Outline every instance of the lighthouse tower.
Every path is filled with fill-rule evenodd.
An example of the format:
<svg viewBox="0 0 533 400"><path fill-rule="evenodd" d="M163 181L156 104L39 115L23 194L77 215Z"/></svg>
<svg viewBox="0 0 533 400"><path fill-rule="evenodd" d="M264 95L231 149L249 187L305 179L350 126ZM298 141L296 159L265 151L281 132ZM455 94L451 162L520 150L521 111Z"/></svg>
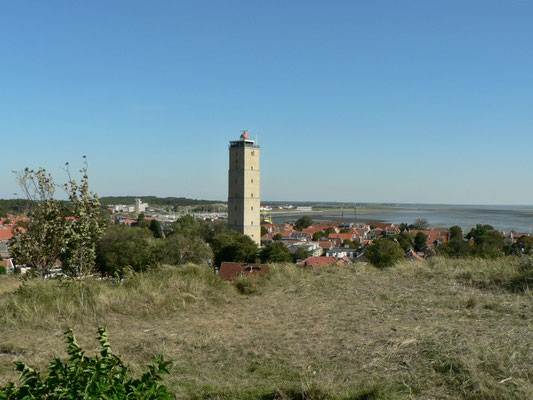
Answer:
<svg viewBox="0 0 533 400"><path fill-rule="evenodd" d="M229 180L228 193L228 225L230 229L247 235L260 246L261 242L260 215L260 147L251 139L246 131L241 131L243 132L238 141L230 141L229 148L229 171L228 176Z"/></svg>

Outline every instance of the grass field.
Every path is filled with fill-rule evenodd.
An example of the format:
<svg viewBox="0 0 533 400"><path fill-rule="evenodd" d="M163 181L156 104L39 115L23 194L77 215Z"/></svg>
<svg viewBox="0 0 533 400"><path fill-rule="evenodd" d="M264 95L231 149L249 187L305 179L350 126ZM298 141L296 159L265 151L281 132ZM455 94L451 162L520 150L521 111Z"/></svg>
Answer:
<svg viewBox="0 0 533 400"><path fill-rule="evenodd" d="M65 357L63 331L69 326L75 330L82 345L90 352L98 347L94 337L98 326L107 326L114 350L138 372L158 354L174 361L172 373L165 381L180 399L454 399L533 399L533 290L533 268L531 260L455 261L436 258L425 263L405 263L384 271L369 266L331 267L316 271L301 270L293 266L277 266L269 276L258 279L245 279L233 284L220 281L208 271L194 266L162 269L156 272L131 277L123 284L97 281L85 282L19 282L8 277L0 277L0 385L17 378L12 362L20 359L43 370L52 356Z"/></svg>

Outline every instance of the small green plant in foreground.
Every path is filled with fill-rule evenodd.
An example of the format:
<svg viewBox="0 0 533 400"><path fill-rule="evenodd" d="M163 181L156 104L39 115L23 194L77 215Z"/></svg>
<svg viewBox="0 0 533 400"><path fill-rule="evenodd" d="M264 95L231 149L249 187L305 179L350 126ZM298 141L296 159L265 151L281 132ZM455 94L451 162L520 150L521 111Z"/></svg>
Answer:
<svg viewBox="0 0 533 400"><path fill-rule="evenodd" d="M158 358L139 379L129 378L129 370L118 356L112 353L106 329L100 328L97 335L101 346L100 356L88 357L76 341L75 335L70 329L65 333L69 358L65 363L57 358L51 361L46 378L42 379L39 372L21 362L16 362L16 369L21 372L20 383L17 387L13 382L0 389L0 400L31 399L40 399L44 398L52 400L61 399L107 399L119 400L123 399L164 400L173 398L165 386L160 383L162 374L168 374L169 363Z"/></svg>

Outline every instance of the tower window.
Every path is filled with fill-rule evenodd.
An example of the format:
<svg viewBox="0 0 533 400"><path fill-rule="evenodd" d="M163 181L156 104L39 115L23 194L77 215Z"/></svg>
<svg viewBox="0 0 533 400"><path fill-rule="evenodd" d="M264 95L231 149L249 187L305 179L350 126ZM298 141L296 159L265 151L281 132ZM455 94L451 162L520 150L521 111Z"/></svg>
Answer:
<svg viewBox="0 0 533 400"><path fill-rule="evenodd" d="M252 169L250 170L253 170L253 166L249 167Z"/></svg>
<svg viewBox="0 0 533 400"><path fill-rule="evenodd" d="M251 154L253 157L255 155L255 151L252 151Z"/></svg>
<svg viewBox="0 0 533 400"><path fill-rule="evenodd" d="M251 197L253 198L253 193L251 193Z"/></svg>
<svg viewBox="0 0 533 400"><path fill-rule="evenodd" d="M252 184L254 182L252 178L251 181Z"/></svg>
<svg viewBox="0 0 533 400"><path fill-rule="evenodd" d="M251 225L253 225L253 221L251 221Z"/></svg>
<svg viewBox="0 0 533 400"><path fill-rule="evenodd" d="M253 210L253 206L251 206L251 210Z"/></svg>

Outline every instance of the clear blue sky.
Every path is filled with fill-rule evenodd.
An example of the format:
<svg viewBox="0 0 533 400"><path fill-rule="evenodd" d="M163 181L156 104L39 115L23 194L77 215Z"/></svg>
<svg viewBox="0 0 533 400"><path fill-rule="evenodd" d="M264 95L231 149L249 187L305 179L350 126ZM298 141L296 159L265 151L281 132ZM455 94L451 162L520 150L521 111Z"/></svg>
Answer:
<svg viewBox="0 0 533 400"><path fill-rule="evenodd" d="M227 142L238 138L240 129L249 129L262 145L262 199L267 200L306 200L496 204L532 204L533 196L533 2L528 0L356 1L249 1L0 1L0 197L11 197L18 189L11 170L44 166L62 180L61 166L67 161L80 166L83 153L89 157L91 185L101 195L153 195L219 199L227 197Z"/></svg>

